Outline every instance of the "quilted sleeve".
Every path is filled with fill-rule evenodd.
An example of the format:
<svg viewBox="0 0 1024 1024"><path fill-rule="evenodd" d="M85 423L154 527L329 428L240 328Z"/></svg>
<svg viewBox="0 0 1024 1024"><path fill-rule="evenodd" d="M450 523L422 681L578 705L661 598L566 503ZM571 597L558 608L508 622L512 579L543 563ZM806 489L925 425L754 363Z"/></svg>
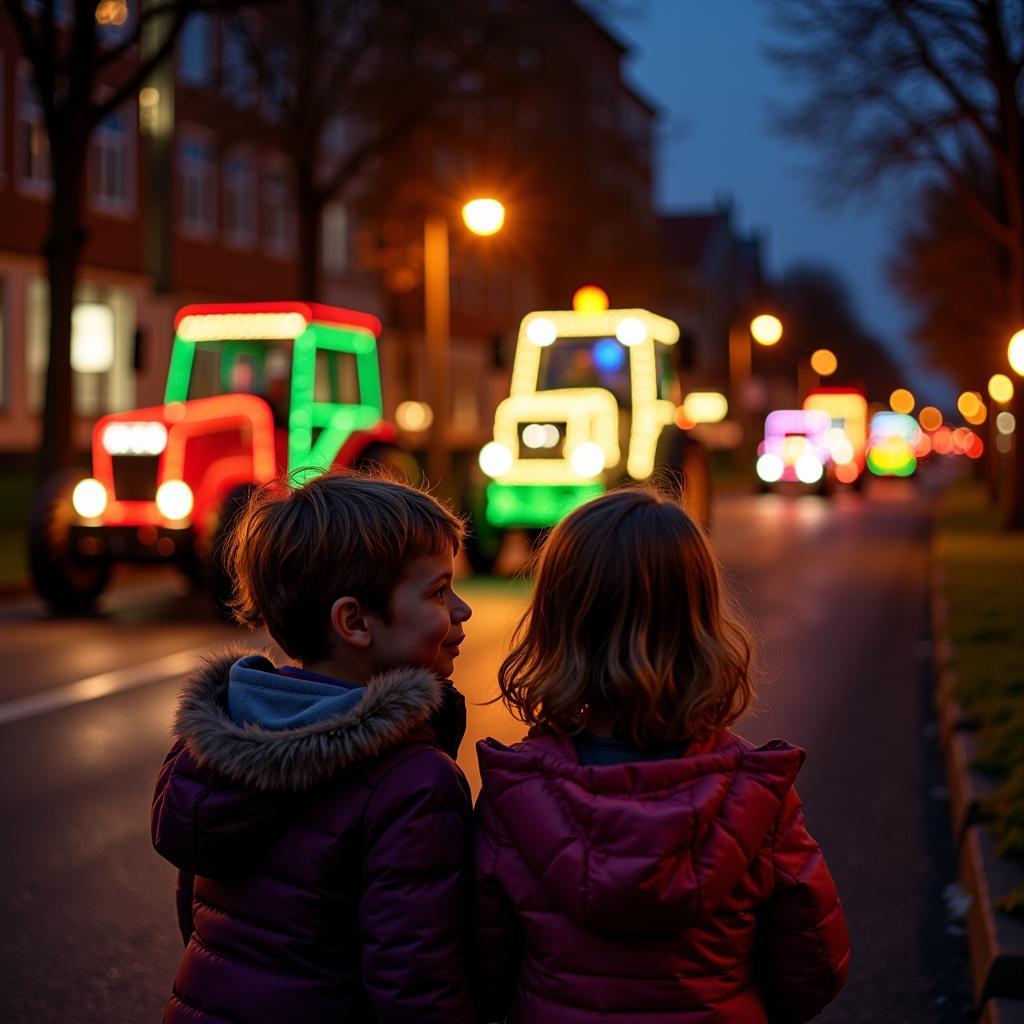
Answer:
<svg viewBox="0 0 1024 1024"><path fill-rule="evenodd" d="M474 987L480 1020L484 1022L503 1021L509 1011L518 972L519 948L519 932L515 910L496 876L496 868L500 845L497 822L485 796L481 795L477 802L474 826Z"/></svg>
<svg viewBox="0 0 1024 1024"><path fill-rule="evenodd" d="M806 830L801 803L794 789L790 789L782 805L772 851L775 876L774 893L758 913L757 971L771 1022L799 1024L814 1017L836 996L845 983L851 950L847 927L838 893L819 846Z"/></svg>
<svg viewBox="0 0 1024 1024"><path fill-rule="evenodd" d="M362 978L378 1024L467 1024L473 1019L465 975L468 910L467 905L471 807L468 786L456 765L436 748L421 751L389 771L376 786L368 804L358 919L362 957Z"/></svg>

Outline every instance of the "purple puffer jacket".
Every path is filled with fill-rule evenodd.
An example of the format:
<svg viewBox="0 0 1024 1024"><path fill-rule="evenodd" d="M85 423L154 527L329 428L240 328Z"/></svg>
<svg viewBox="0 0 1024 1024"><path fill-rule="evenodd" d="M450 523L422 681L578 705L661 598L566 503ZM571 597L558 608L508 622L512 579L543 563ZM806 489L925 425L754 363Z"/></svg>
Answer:
<svg viewBox="0 0 1024 1024"><path fill-rule="evenodd" d="M704 1024L810 1020L837 994L845 979L850 946L841 904L820 850L805 828L800 803L792 786L805 752L778 740L759 748L725 731L669 760L582 767L571 740L541 735L509 748L491 740L478 744L483 789L476 810L476 947L481 1020L534 1024Z"/></svg>
<svg viewBox="0 0 1024 1024"><path fill-rule="evenodd" d="M228 673L237 654L212 660L186 686L176 718L177 737L160 773L153 804L152 832L155 849L179 868L179 920L186 946L164 1019L167 1024L242 1024L402 1022L454 1024L473 1020L464 982L467 867L471 821L469 788L455 762L439 748L437 735L449 735L462 707L461 696L426 672L404 668L373 678L355 709L311 725L277 730L235 725L226 711Z"/></svg>

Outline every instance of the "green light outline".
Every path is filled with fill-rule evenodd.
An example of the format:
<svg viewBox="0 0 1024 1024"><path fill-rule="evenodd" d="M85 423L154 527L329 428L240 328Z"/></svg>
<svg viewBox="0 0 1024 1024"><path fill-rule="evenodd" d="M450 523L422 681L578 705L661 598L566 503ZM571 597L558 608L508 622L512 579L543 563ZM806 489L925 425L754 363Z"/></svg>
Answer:
<svg viewBox="0 0 1024 1024"><path fill-rule="evenodd" d="M605 493L606 488L602 483L584 484L535 485L527 484L505 484L494 481L487 484L485 517L490 524L496 527L541 527L552 526L581 505Z"/></svg>

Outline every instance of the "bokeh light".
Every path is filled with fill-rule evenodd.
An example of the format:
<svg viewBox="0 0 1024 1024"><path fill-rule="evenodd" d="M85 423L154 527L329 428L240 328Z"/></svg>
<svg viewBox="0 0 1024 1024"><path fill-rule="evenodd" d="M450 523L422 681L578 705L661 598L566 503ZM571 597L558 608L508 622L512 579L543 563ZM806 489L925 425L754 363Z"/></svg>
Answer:
<svg viewBox="0 0 1024 1024"><path fill-rule="evenodd" d="M811 366L815 373L821 376L828 376L834 373L838 366L838 361L834 353L827 349L818 349L812 355L810 359Z"/></svg>
<svg viewBox="0 0 1024 1024"><path fill-rule="evenodd" d="M413 432L423 431L430 427L434 419L432 408L426 402L412 401L402 401L395 409L395 421L397 426L404 431Z"/></svg>
<svg viewBox="0 0 1024 1024"><path fill-rule="evenodd" d="M1009 435L1014 433L1016 425L1016 419L1012 412L1002 411L996 416L996 427L999 434L1004 435Z"/></svg>
<svg viewBox="0 0 1024 1024"><path fill-rule="evenodd" d="M900 388L893 391L890 397L890 407L894 412L904 414L910 414L914 409L916 401L914 396L908 389Z"/></svg>
<svg viewBox="0 0 1024 1024"><path fill-rule="evenodd" d="M759 344L766 346L774 345L782 338L783 328L781 321L775 316L770 314L762 314L755 317L750 324L750 332L754 340Z"/></svg>
<svg viewBox="0 0 1024 1024"><path fill-rule="evenodd" d="M696 391L688 394L684 400L682 408L684 418L693 423L717 423L725 419L728 411L728 402L725 396L718 392L710 392Z"/></svg>
<svg viewBox="0 0 1024 1024"><path fill-rule="evenodd" d="M1024 329L1015 333L1010 340L1008 347L1008 360L1013 370L1019 375L1024 376Z"/></svg>
<svg viewBox="0 0 1024 1024"><path fill-rule="evenodd" d="M988 392L993 401L1000 403L1006 403L1012 400L1014 392L1013 384L1009 377L1001 373L996 373L989 378L988 385Z"/></svg>
<svg viewBox="0 0 1024 1024"><path fill-rule="evenodd" d="M934 431L940 428L943 422L943 417L941 411L935 407L931 406L927 406L921 409L918 417L918 421L923 429L930 431Z"/></svg>

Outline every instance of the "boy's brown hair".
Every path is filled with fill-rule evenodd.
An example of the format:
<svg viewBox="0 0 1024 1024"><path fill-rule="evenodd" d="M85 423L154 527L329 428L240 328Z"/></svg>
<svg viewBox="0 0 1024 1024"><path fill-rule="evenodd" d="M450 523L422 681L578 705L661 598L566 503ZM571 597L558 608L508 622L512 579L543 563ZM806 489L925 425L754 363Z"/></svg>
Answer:
<svg viewBox="0 0 1024 1024"><path fill-rule="evenodd" d="M420 490L395 481L349 472L341 472L317 477L293 489L283 480L256 488L229 535L222 556L235 590L231 606L237 620L254 628L264 626L288 656L304 662L320 660L330 655L330 610L339 596L354 596L369 610L387 619L392 595L411 560L448 550L457 551L465 533L462 522L440 502Z"/></svg>
<svg viewBox="0 0 1024 1024"><path fill-rule="evenodd" d="M703 738L732 724L749 705L754 695L751 673L751 641L723 589L718 561L704 533L675 500L648 490L623 488L581 506L555 527L539 555L535 588L530 605L517 627L512 650L498 671L502 701L522 722L572 736L585 728L588 709L610 718L614 734L642 748Z"/></svg>

